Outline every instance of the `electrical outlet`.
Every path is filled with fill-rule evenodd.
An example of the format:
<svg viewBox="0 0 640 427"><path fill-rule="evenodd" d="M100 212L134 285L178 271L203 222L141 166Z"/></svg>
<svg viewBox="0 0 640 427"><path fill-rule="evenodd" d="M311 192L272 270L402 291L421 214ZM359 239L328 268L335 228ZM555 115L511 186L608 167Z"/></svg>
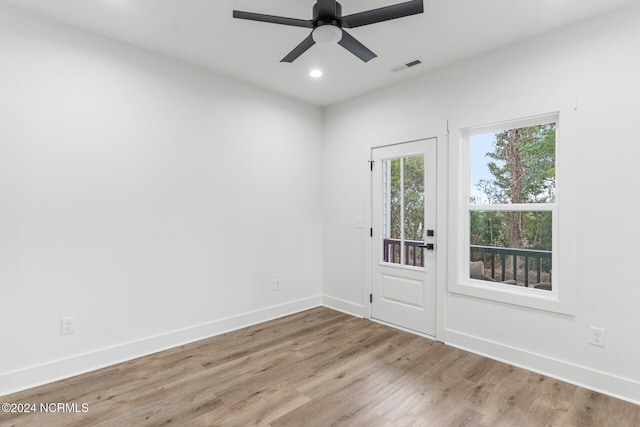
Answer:
<svg viewBox="0 0 640 427"><path fill-rule="evenodd" d="M590 335L589 336L589 343L596 346L605 347L606 342L605 339L606 338L605 333L605 329L600 328L591 326L589 330Z"/></svg>
<svg viewBox="0 0 640 427"><path fill-rule="evenodd" d="M281 287L281 281L280 279L276 279L274 285L274 291L280 291Z"/></svg>
<svg viewBox="0 0 640 427"><path fill-rule="evenodd" d="M61 320L61 335L66 335L75 333L75 325L76 317L74 316L69 316L67 317L63 317Z"/></svg>

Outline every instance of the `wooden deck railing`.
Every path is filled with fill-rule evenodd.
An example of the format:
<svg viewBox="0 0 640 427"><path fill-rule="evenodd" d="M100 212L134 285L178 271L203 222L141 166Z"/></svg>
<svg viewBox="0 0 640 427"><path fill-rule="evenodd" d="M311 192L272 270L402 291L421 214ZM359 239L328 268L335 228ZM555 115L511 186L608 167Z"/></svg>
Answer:
<svg viewBox="0 0 640 427"><path fill-rule="evenodd" d="M552 252L543 250L520 249L490 246L470 245L470 261L483 261L485 268L490 269L490 276L493 280L504 282L511 280L518 281L526 287L535 284L539 285L544 283L551 284L552 259ZM424 254L423 241L405 240L405 265L424 267ZM384 239L383 246L383 261L400 265L401 259L401 239ZM518 270L523 270L520 275ZM530 277L532 273L534 277Z"/></svg>
<svg viewBox="0 0 640 427"><path fill-rule="evenodd" d="M416 266L420 267L424 266L424 248L419 246L424 244L424 241L405 240L405 265ZM398 264L401 262L401 257L400 253L401 249L401 239L384 239L383 256L383 261Z"/></svg>
<svg viewBox="0 0 640 427"><path fill-rule="evenodd" d="M518 282L518 272L519 268L524 270L524 278L521 282L527 287L531 285L530 272L534 271L535 283L540 284L544 283L551 284L552 259L552 252L543 250L518 249L501 247L488 246L470 245L470 251L471 261L483 261L484 265L490 269L490 275L494 280L505 282L508 278L507 273L511 273L511 280Z"/></svg>

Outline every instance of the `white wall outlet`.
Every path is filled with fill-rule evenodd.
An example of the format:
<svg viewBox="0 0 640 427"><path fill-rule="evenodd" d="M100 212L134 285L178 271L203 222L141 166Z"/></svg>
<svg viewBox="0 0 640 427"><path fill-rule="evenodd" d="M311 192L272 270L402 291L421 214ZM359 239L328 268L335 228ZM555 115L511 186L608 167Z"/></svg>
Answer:
<svg viewBox="0 0 640 427"><path fill-rule="evenodd" d="M600 328L591 326L589 330L589 343L596 346L605 347L606 342L605 329Z"/></svg>
<svg viewBox="0 0 640 427"><path fill-rule="evenodd" d="M67 317L63 317L61 320L61 335L66 335L75 333L75 327L76 317L74 316L69 316Z"/></svg>
<svg viewBox="0 0 640 427"><path fill-rule="evenodd" d="M274 291L280 291L281 287L281 279L276 279L274 283Z"/></svg>

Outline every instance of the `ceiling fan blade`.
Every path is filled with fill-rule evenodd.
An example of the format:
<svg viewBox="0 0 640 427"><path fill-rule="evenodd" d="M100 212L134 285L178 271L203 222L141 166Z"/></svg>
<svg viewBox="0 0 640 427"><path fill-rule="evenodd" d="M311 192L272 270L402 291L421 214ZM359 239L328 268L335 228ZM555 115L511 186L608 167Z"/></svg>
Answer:
<svg viewBox="0 0 640 427"><path fill-rule="evenodd" d="M365 46L344 30L342 32L342 39L338 43L350 52L362 60L362 61L367 62L378 56L370 50Z"/></svg>
<svg viewBox="0 0 640 427"><path fill-rule="evenodd" d="M311 34L305 39L286 56L279 62L284 62L291 63L316 43L313 39L312 34Z"/></svg>
<svg viewBox="0 0 640 427"><path fill-rule="evenodd" d="M306 20L291 18L270 15L248 12L233 10L233 17L236 18L277 24L301 27L308 28L313 28L313 20Z"/></svg>
<svg viewBox="0 0 640 427"><path fill-rule="evenodd" d="M321 19L335 19L337 15L337 9L336 0L317 0L317 7L318 17Z"/></svg>
<svg viewBox="0 0 640 427"><path fill-rule="evenodd" d="M425 12L424 10L423 0L415 0L371 10L342 17L341 19L342 27L347 28L353 28L408 16Z"/></svg>

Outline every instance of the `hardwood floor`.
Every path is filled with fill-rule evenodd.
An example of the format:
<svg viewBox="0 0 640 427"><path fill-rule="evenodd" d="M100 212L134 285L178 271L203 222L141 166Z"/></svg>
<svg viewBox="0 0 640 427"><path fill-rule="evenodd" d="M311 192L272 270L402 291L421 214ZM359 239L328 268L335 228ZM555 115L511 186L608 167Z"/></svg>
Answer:
<svg viewBox="0 0 640 427"><path fill-rule="evenodd" d="M80 376L0 398L0 403L36 403L36 412L25 414L0 414L0 426L151 426L168 425L219 426L328 426L332 425L367 426L640 426L640 407L372 322L356 318L325 308L318 308L124 363ZM41 412L40 403L68 403L67 411Z"/></svg>

